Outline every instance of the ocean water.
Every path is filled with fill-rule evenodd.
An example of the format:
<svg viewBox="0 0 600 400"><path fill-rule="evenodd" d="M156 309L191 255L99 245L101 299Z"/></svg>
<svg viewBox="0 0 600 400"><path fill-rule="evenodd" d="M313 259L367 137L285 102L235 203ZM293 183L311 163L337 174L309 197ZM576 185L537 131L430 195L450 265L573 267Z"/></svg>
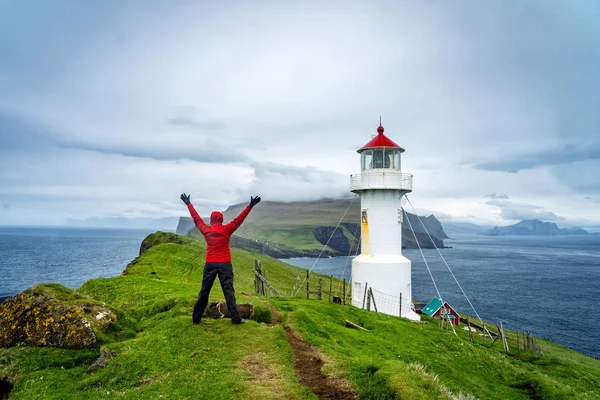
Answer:
<svg viewBox="0 0 600 400"><path fill-rule="evenodd" d="M600 293L600 236L520 237L492 237L477 235L465 235L445 242L453 248L440 250L481 317L493 323L502 322L509 329L526 330L595 357L600 357L600 340L598 336L596 316L600 310L595 300ZM58 282L70 288L77 288L89 279L115 276L121 273L127 264L138 255L141 242L151 231L145 230L58 228L0 228L0 298L13 295L35 284L43 282ZM438 254L435 250L423 250L442 297L460 312L474 314ZM412 261L412 279L413 298L426 302L437 295L419 250L405 250L404 254ZM341 277L346 264L345 278L350 278L351 259L338 257L321 259L315 264L314 271ZM285 262L309 269L316 259L290 259Z"/></svg>
<svg viewBox="0 0 600 400"><path fill-rule="evenodd" d="M453 248L440 250L443 256L476 310L483 319L497 324L501 321L506 328L515 330L528 331L594 357L600 357L600 337L597 332L600 307L595 301L600 294L600 236L507 236L497 237L478 235L463 235L444 242ZM473 311L436 250L427 249L423 252L442 297L458 311L474 315ZM412 294L414 299L426 302L438 296L419 250L406 250L402 253L412 261ZM345 279L350 279L351 261L343 257L321 259L315 264L314 271L341 277L346 265ZM316 260L299 258L286 261L292 264L304 268L310 268Z"/></svg>
<svg viewBox="0 0 600 400"><path fill-rule="evenodd" d="M144 230L61 228L9 228L0 228L0 298L11 296L35 284L45 282L58 282L70 288L77 288L90 279L100 277L110 277L118 275L124 270L126 265L138 255L141 242L152 231Z"/></svg>

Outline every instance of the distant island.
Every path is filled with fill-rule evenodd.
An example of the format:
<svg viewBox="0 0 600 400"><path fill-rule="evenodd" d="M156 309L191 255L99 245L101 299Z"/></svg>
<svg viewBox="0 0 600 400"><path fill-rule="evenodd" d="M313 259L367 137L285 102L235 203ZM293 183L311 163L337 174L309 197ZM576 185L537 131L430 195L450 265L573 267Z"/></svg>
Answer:
<svg viewBox="0 0 600 400"><path fill-rule="evenodd" d="M576 227L574 228L559 228L555 223L542 221L537 219L530 220L524 220L510 226L500 227L497 226L484 234L491 236L514 235L542 235L546 236L555 235L590 235L590 233L584 229Z"/></svg>

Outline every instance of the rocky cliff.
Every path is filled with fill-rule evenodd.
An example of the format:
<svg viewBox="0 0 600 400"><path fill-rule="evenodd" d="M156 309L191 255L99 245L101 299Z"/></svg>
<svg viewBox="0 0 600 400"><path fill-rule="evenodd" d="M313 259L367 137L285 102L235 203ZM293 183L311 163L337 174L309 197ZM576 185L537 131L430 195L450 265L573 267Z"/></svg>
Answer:
<svg viewBox="0 0 600 400"><path fill-rule="evenodd" d="M193 227L194 229L194 223L191 217L180 217L178 223L176 230L176 234L185 236Z"/></svg>
<svg viewBox="0 0 600 400"><path fill-rule="evenodd" d="M414 214L409 213L405 213L405 214L410 222L404 221L403 229L410 230L410 226L416 232L424 233L428 232L433 236L439 239L449 239L444 230L439 220L433 215L426 217L422 216L418 216ZM423 243L420 239L419 243Z"/></svg>

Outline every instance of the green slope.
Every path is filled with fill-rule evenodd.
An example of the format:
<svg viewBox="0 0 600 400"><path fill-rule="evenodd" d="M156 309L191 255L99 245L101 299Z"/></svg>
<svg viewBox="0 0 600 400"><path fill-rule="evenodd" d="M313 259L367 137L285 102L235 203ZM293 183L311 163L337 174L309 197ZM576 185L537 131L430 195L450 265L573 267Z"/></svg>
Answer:
<svg viewBox="0 0 600 400"><path fill-rule="evenodd" d="M122 276L88 281L72 295L105 303L119 311L120 323L113 335L107 335L98 347L86 350L18 347L0 350L0 382L15 382L11 399L45 398L68 399L92 398L235 399L316 399L309 390L300 385L292 364L292 351L288 345L282 325L271 326L253 321L241 326L232 325L229 320L206 320L200 325L192 325L190 313L200 285L205 248L203 242L180 237L181 244L169 243L172 235L157 233L150 238L154 245L129 265ZM304 271L268 257L234 249L233 260L238 302L253 302L263 315L269 313L260 300L271 302L283 315L283 322L315 346L327 362L323 369L329 374L347 378L363 399L448 399L452 398L519 399L600 398L600 362L558 345L540 340L543 357L526 354L505 355L497 341L493 348L480 342L471 343L465 331L459 330L457 335L439 329L436 322L426 318L427 324L416 324L400 319L323 301L296 298L272 299L248 298L241 293L253 293L253 259L260 258L272 284L283 293L289 294L297 276L304 277ZM102 351L115 354L105 368L87 373L88 367ZM344 328L345 319L363 325L369 332ZM210 298L221 299L222 294L217 284ZM316 274L310 280L314 288L317 278ZM66 298L65 289L60 289L62 299Z"/></svg>

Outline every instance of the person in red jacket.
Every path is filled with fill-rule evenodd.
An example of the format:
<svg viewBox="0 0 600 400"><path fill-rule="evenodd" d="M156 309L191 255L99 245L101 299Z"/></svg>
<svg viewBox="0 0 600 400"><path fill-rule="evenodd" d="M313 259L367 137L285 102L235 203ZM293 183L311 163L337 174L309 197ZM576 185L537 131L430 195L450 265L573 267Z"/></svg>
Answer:
<svg viewBox="0 0 600 400"><path fill-rule="evenodd" d="M209 294L216 278L218 276L233 324L240 324L245 322L241 316L237 307L233 285L233 274L230 250L230 237L239 227L248 215L253 207L261 201L260 197L252 197L248 206L234 219L229 223L223 226L223 213L216 211L212 212L210 219L210 225L206 225L191 203L190 195L181 194L181 200L186 204L197 229L201 232L205 239L207 247L205 264L202 285L198 298L193 310L192 320L194 324L199 324L208 302Z"/></svg>

